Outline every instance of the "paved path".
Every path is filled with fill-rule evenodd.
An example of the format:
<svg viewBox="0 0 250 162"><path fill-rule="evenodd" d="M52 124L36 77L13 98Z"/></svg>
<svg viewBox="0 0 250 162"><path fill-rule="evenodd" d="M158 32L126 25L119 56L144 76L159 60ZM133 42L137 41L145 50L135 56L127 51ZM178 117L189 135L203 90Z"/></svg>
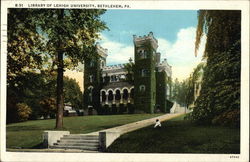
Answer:
<svg viewBox="0 0 250 162"><path fill-rule="evenodd" d="M171 113L189 113L192 111L190 110L185 107L180 106L178 103L174 102L174 104L170 110Z"/></svg>
<svg viewBox="0 0 250 162"><path fill-rule="evenodd" d="M147 126L152 125L152 127L155 123L156 119L159 119L161 122L172 119L173 118L181 115L185 113L175 113L173 114L167 114L160 116L152 118L139 121L131 123L116 127L107 129L94 132L86 134L89 135L99 135L99 132L116 132L122 134L136 130Z"/></svg>

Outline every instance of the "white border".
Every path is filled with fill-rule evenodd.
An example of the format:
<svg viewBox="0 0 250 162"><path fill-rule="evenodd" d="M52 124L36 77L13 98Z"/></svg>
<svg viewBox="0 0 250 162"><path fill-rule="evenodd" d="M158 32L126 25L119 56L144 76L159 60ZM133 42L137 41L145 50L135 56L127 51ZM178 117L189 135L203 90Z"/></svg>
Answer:
<svg viewBox="0 0 250 162"><path fill-rule="evenodd" d="M0 77L1 87L0 86L1 94L0 102L1 106L0 114L1 116L1 133L0 135L1 143L0 161L23 161L27 162L32 161L95 161L135 161L143 161L148 162L155 161L169 161L173 162L178 161L184 162L185 161L202 161L207 162L214 161L219 162L226 161L230 162L237 161L243 162L249 160L249 1L75 1L71 2L65 1L7 1L5 0L1 2L1 56L0 54L1 62L1 73ZM131 9L137 9L174 10L187 10L210 9L233 9L242 11L242 42L241 83L241 153L238 159L233 159L229 157L233 154L131 154L87 153L36 153L6 152L6 146L5 141L6 134L5 130L6 120L6 66L6 51L7 46L6 44L7 26L3 24L7 24L7 8L13 8L17 2L24 5L23 7L28 8L28 4L102 4L112 4L129 5Z"/></svg>

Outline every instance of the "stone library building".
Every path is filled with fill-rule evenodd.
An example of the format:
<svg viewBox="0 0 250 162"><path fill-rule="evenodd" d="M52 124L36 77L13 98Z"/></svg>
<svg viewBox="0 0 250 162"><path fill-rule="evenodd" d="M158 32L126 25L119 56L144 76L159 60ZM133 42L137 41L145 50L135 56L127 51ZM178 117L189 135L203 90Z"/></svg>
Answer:
<svg viewBox="0 0 250 162"><path fill-rule="evenodd" d="M108 66L106 65L106 61L108 54L108 49L105 49L98 44L96 46L95 57L85 61L84 68L84 107L91 114L112 114L135 113L152 113L161 112L165 113L169 112L172 105L170 100L171 92L171 81L172 71L171 67L168 63L166 58L161 61L161 53L157 52L158 42L151 31L148 35L142 36L133 35L134 49L134 62L132 62L132 58L130 58L128 63Z"/></svg>

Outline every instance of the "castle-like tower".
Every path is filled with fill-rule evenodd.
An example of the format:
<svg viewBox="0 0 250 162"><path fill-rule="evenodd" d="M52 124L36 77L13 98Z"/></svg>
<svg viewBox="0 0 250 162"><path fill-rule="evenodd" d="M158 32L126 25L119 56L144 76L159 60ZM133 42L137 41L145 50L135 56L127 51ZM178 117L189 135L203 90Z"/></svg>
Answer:
<svg viewBox="0 0 250 162"><path fill-rule="evenodd" d="M99 107L100 103L100 98L101 78L101 69L106 66L107 49L102 48L99 44L98 42L96 45L96 50L92 58L87 59L84 64L84 105L85 109L90 109L91 113L92 111L92 109L95 108Z"/></svg>
<svg viewBox="0 0 250 162"><path fill-rule="evenodd" d="M134 103L136 108L145 112L149 113L153 113L154 111L156 100L156 78L155 74L156 60L156 53L158 46L158 42L154 37L152 32L151 32L146 36L140 37L134 36L136 35L133 36L134 44L134 50L135 56L134 54L135 66L134 82L135 92L135 99Z"/></svg>

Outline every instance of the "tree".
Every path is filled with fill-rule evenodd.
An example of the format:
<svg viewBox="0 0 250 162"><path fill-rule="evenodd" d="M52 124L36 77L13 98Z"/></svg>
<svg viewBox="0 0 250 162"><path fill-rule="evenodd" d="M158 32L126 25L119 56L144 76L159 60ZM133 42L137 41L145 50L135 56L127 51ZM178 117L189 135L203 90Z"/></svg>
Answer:
<svg viewBox="0 0 250 162"><path fill-rule="evenodd" d="M26 104L24 103L19 103L16 105L18 117L19 122L20 121L24 121L28 120L29 116L32 112L31 108Z"/></svg>
<svg viewBox="0 0 250 162"><path fill-rule="evenodd" d="M67 103L71 103L72 107L76 109L82 109L83 107L83 93L82 93L80 88L78 84L75 79L67 78L69 77L64 77L64 90L65 102Z"/></svg>
<svg viewBox="0 0 250 162"><path fill-rule="evenodd" d="M180 82L179 82L177 78L176 78L174 83L173 84L173 94L172 99L178 103L182 105L183 105L187 106L188 104L188 97L189 93L188 92L190 87L189 86L189 78Z"/></svg>
<svg viewBox="0 0 250 162"><path fill-rule="evenodd" d="M63 109L64 105L63 96L63 74L64 68L63 57L68 57L73 65L77 65L80 61L82 64L84 60L92 55L89 55L95 51L95 45L94 47L95 40L99 37L98 33L106 28L105 24L100 20L100 15L104 13L104 10L70 10L60 9L58 10L49 10L41 13L40 17L42 21L40 25L42 29L48 36L48 46L49 48L48 53L52 55L56 55L57 76L57 109L56 128L62 128L63 124Z"/></svg>
<svg viewBox="0 0 250 162"><path fill-rule="evenodd" d="M43 61L47 58L42 55L41 51L43 50L44 45L42 37L37 33L36 26L36 17L34 17L31 10L17 9L8 9L8 29L7 34L8 38L7 49L8 53L7 54L7 122L15 122L17 117L17 111L16 107L17 103L23 103L23 98L24 84L23 79L26 78L26 74L31 71L35 69L41 69Z"/></svg>
<svg viewBox="0 0 250 162"><path fill-rule="evenodd" d="M196 106L192 114L192 119L197 122L202 123L216 123L217 119L223 114L232 112L239 114L240 108L240 71L241 49L241 11L223 11L203 10L198 11L198 22L195 47L197 52L202 35L206 32L207 38L204 55L203 57L206 58L206 66L204 69L201 92L196 102ZM237 119L227 118L228 120L235 121L240 121ZM239 115L231 115L239 119ZM227 124L231 122L223 122Z"/></svg>
<svg viewBox="0 0 250 162"><path fill-rule="evenodd" d="M16 78L23 75L23 74L31 69L40 69L45 58L43 57L41 52L43 49L44 45L42 37L37 33L36 26L36 17L34 17L31 10L23 9L9 9L8 12L8 42L7 46L8 50L7 59L8 64L7 65L7 87L18 87L20 81Z"/></svg>
<svg viewBox="0 0 250 162"><path fill-rule="evenodd" d="M39 103L41 106L41 113L44 117L45 118L49 117L47 116L52 117L54 117L56 112L56 100L54 98L50 98L48 97L44 99L39 102Z"/></svg>
<svg viewBox="0 0 250 162"><path fill-rule="evenodd" d="M24 39L30 47L31 50L37 58L46 57L53 61L51 65L52 70L56 68L57 74L57 111L56 128L62 128L63 124L63 108L64 104L63 91L63 71L67 68L77 66L79 62L83 63L87 58L91 58L92 54L95 50L95 42L99 35L98 33L106 28L105 23L100 20L100 15L105 12L105 10L89 9L74 9L70 10L64 9L50 9L46 10L42 9L11 9L9 13L14 19L8 23L8 26L18 26L10 32L15 32L18 36L22 34L21 30L28 33L25 38L20 37L20 40ZM9 48L15 47L16 49L21 48L21 51L19 51L18 56L31 56L28 54L24 55L22 51L26 50L25 46L16 46L19 44L13 41L17 38L13 38ZM32 59L28 59L27 64L22 66L24 70L26 67L31 68L43 68L46 66L40 67L31 67ZM15 71L16 70L19 76L19 64L23 65L19 62L17 64L10 68L10 70ZM65 66L63 61L65 58L70 60L70 66ZM32 41L37 38L44 37L44 41ZM37 55L37 49L41 50L44 53L41 55ZM14 49L13 52L8 54L10 55L17 54ZM10 58L8 64L12 64ZM17 25L19 22L24 25ZM35 33L32 36L31 33ZM37 60L32 62L38 62Z"/></svg>

